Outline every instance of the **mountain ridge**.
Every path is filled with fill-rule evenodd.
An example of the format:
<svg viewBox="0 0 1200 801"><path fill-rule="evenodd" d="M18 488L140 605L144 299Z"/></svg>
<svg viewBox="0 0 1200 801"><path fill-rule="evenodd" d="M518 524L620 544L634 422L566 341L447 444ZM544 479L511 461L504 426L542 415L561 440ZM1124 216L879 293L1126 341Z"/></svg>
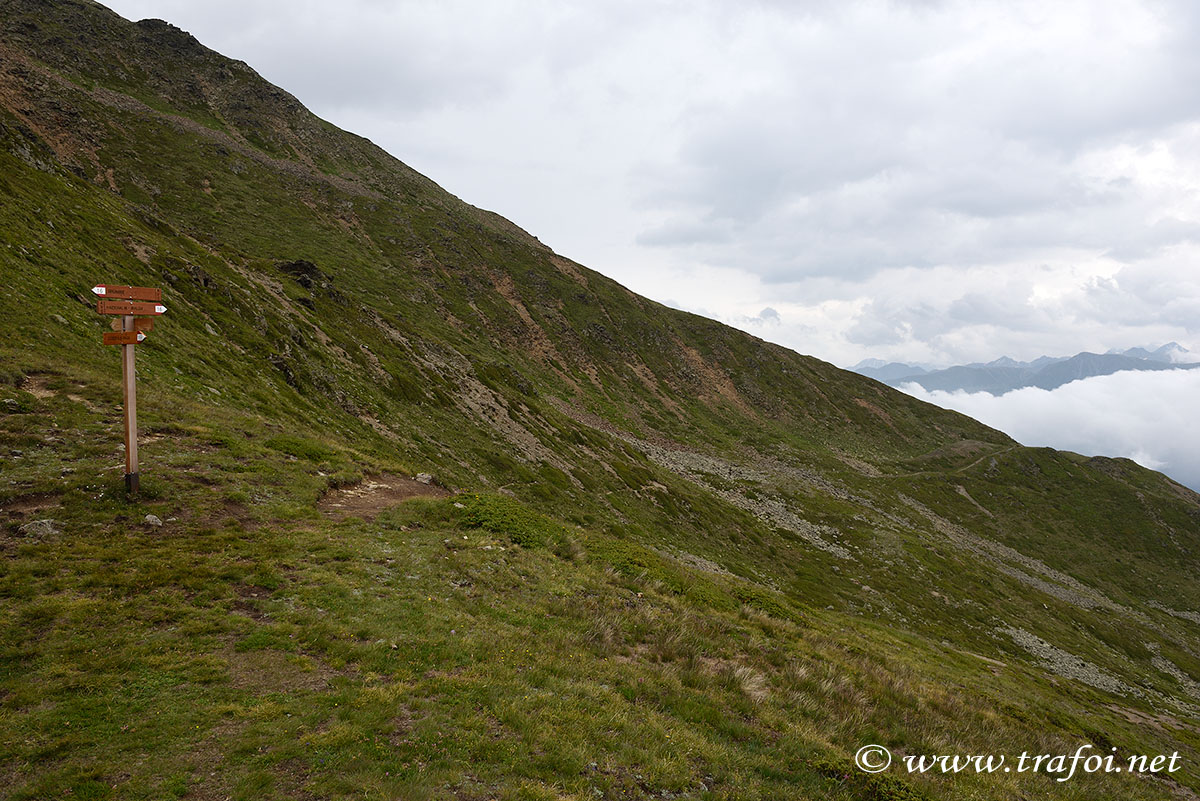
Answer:
<svg viewBox="0 0 1200 801"><path fill-rule="evenodd" d="M896 387L913 382L927 390L981 392L997 395L1025 387L1035 387L1052 390L1072 381L1129 370L1135 371L1181 369L1196 369L1200 363L1176 361L1175 357L1183 358L1188 352L1176 343L1172 342L1151 351L1138 346L1122 351L1111 350L1104 354L1081 352L1069 357L1055 357L1043 356L1031 362L1023 362L1004 356L987 363L975 363L937 369L897 362L876 365L876 360L866 360L849 369Z"/></svg>
<svg viewBox="0 0 1200 801"><path fill-rule="evenodd" d="M717 323L659 305L550 250L515 225L453 197L366 141L313 118L293 97L164 23L130 23L92 2L0 2L0 263L4 266L0 452L5 453L2 641L0 766L16 796L658 798L820 797L861 800L1085 793L1097 798L1178 798L1200 786L1195 772L1200 593L1193 580L1200 533L1200 496L1130 462L1025 447L977 422ZM851 760L859 745L881 741L902 753L1073 748L1080 737L1127 754L1181 751L1185 771L1128 784L1080 776L1080 791L1041 776L955 778L861 774ZM86 288L103 281L162 286L168 311L138 351L145 495L129 503L120 493L117 364ZM329 512L345 492L361 497L419 473L444 490L347 517Z"/></svg>

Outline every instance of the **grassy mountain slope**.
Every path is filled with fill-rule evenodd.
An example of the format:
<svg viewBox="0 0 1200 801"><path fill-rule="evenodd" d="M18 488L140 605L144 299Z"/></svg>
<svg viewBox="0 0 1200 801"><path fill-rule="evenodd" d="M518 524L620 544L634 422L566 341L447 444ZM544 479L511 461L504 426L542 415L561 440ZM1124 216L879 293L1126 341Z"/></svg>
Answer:
<svg viewBox="0 0 1200 801"><path fill-rule="evenodd" d="M1200 787L1200 592L1195 583L1200 497L1133 463L1022 447L982 424L702 318L662 307L549 250L510 222L460 201L368 142L318 120L289 95L163 22L130 23L91 2L0 1L0 366L0 506L7 520L0 546L0 778L12 797L747 798L1182 798ZM1120 755L1180 752L1183 769L1164 776L909 776L899 769L871 777L848 762L860 745L879 741L899 753L1072 753L1083 740ZM169 311L138 351L143 441L143 497L129 504L120 493L119 366L87 288L98 282L162 286ZM376 484L420 496L392 506ZM397 477L432 472L442 492Z"/></svg>

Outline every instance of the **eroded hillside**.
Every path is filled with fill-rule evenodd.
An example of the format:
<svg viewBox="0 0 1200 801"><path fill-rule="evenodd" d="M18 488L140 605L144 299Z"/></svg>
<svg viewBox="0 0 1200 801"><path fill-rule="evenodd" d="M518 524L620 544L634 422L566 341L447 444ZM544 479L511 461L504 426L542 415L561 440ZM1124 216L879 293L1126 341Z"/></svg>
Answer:
<svg viewBox="0 0 1200 801"><path fill-rule="evenodd" d="M2 770L25 797L86 787L127 797L261 795L493 797L951 797L1080 792L1110 798L1185 796L1196 787L1200 704L1200 592L1195 583L1200 496L1132 463L1022 447L979 423L719 324L661 306L546 248L512 223L460 201L369 143L317 119L291 96L164 22L130 23L90 2L0 3L0 289L5 533L5 739ZM1044 776L945 778L858 775L846 762L860 744L881 741L903 751L1066 748L1085 740L1124 753L1181 752L1184 771L1141 781L1088 776L1066 787ZM119 496L116 361L87 288L100 281L162 286L169 311L137 354L143 390L145 497L131 507ZM429 472L441 492L344 517L317 505L329 492ZM20 527L37 518L57 521L37 536ZM155 531L140 522L147 511L170 523Z"/></svg>

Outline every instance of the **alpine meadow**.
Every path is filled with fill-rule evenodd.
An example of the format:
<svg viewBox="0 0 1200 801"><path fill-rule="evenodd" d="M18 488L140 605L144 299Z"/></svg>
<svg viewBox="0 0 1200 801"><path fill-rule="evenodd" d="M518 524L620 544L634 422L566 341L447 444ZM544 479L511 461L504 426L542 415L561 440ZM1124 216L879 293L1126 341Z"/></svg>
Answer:
<svg viewBox="0 0 1200 801"><path fill-rule="evenodd" d="M9 799L838 799L1196 799L1200 778L1200 495L1131 461L1021 446L1004 434L868 378L646 298L548 248L515 224L455 197L379 148L314 116L291 95L162 20L128 21L91 0L0 0L0 792ZM141 492L125 496L120 355L90 288L100 283L161 288L166 310L136 349ZM904 757L1006 754L1012 771L909 771ZM1072 756L1085 744L1123 772L1017 768L1021 753ZM891 752L890 768L869 773L854 758L869 743Z"/></svg>

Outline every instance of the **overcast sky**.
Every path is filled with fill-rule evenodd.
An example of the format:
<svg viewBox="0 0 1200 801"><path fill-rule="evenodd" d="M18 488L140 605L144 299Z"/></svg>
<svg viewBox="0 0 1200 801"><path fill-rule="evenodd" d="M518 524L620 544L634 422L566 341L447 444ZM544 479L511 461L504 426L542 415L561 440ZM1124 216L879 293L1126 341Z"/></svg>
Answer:
<svg viewBox="0 0 1200 801"><path fill-rule="evenodd" d="M164 17L225 54L244 60L325 118L369 138L464 199L507 216L557 250L655 299L711 316L842 366L870 357L943 364L1178 342L1200 351L1200 4L1186 0L818 2L729 0L569 2L325 0L116 0L108 4L127 18Z"/></svg>

